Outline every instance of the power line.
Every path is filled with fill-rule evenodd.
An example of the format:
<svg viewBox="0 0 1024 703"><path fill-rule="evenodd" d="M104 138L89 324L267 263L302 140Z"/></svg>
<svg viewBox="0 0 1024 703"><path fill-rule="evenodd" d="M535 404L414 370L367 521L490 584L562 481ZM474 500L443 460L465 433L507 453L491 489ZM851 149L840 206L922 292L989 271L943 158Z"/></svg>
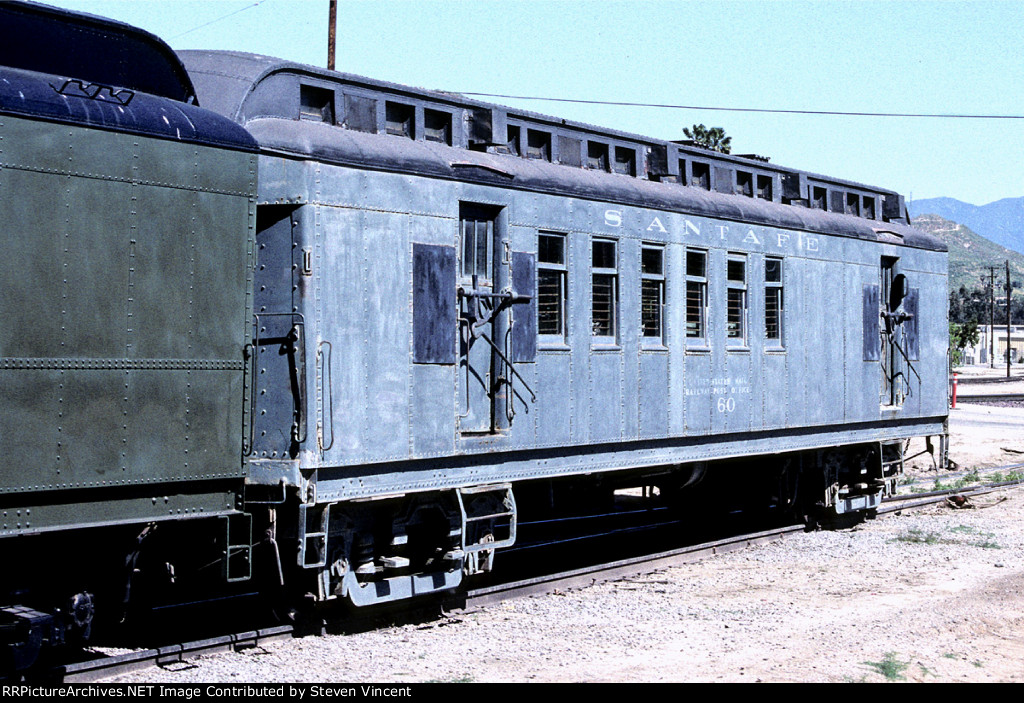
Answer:
<svg viewBox="0 0 1024 703"><path fill-rule="evenodd" d="M888 113L802 110L700 106L629 102L590 100L529 96L504 95L479 92L461 92L460 94L468 96L523 100L546 101L585 104L617 106L644 107L684 110L786 114L844 116L871 117L921 118L969 119L1024 120L1024 115L994 115L943 113Z"/></svg>
<svg viewBox="0 0 1024 703"><path fill-rule="evenodd" d="M258 1L250 5L244 7L195 27L173 36L168 39L173 40L197 30L208 26L249 9L256 7L268 0L258 0Z"/></svg>

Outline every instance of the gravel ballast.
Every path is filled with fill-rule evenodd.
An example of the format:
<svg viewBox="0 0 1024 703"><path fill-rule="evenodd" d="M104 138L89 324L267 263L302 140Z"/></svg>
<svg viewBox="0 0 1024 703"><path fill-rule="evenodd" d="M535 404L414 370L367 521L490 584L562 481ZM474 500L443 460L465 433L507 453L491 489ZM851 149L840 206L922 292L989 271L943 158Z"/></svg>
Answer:
<svg viewBox="0 0 1024 703"><path fill-rule="evenodd" d="M386 628L361 634L302 638L235 653L202 656L166 669L152 669L112 680L162 682L476 682L871 681L1021 681L1024 671L1024 488L974 498L975 510L940 507L866 522L851 529L807 533L642 577L495 605L430 622Z"/></svg>

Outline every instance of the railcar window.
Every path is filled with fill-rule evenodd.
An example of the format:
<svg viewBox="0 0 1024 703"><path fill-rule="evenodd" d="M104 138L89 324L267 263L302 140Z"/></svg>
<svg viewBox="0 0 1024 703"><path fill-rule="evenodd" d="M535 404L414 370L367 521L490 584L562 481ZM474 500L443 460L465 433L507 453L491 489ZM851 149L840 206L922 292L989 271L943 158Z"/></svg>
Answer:
<svg viewBox="0 0 1024 703"><path fill-rule="evenodd" d="M386 121L386 133L390 135L401 136L413 139L415 138L414 120L415 110L413 106L388 101L385 105Z"/></svg>
<svg viewBox="0 0 1024 703"><path fill-rule="evenodd" d="M784 306L783 283L783 260L776 258L765 258L765 333L766 339L771 340L777 346L781 347L783 343L783 314Z"/></svg>
<svg viewBox="0 0 1024 703"><path fill-rule="evenodd" d="M710 170L710 165L706 163L702 163L694 161L691 166L692 172L690 185L709 190L711 189Z"/></svg>
<svg viewBox="0 0 1024 703"><path fill-rule="evenodd" d="M474 274L478 276L478 282L483 283L489 282L491 278L490 272L491 256L493 249L493 243L494 221L484 212L477 208L463 206L460 212L462 236L462 251L461 274L464 278L471 278Z"/></svg>
<svg viewBox="0 0 1024 703"><path fill-rule="evenodd" d="M615 343L617 339L618 293L617 242L613 240L595 239L592 243L592 335L598 343Z"/></svg>
<svg viewBox="0 0 1024 703"><path fill-rule="evenodd" d="M757 197L764 200L771 201L773 200L772 182L772 177L764 175L757 175Z"/></svg>
<svg viewBox="0 0 1024 703"><path fill-rule="evenodd" d="M312 86L300 85L300 119L304 120L324 122L330 124L334 124L334 92L331 90Z"/></svg>
<svg viewBox="0 0 1024 703"><path fill-rule="evenodd" d="M753 174L747 172L736 170L736 193L748 197L753 197Z"/></svg>
<svg viewBox="0 0 1024 703"><path fill-rule="evenodd" d="M860 196L855 193L848 193L846 199L846 206L845 213L859 216L860 212Z"/></svg>
<svg viewBox="0 0 1024 703"><path fill-rule="evenodd" d="M556 341L564 343L567 335L566 321L567 295L566 236L562 234L542 232L538 234L537 276L538 280L538 335L558 336Z"/></svg>
<svg viewBox="0 0 1024 703"><path fill-rule="evenodd" d="M827 192L826 188L820 187L814 187L812 197L812 208L823 210L827 210Z"/></svg>
<svg viewBox="0 0 1024 703"><path fill-rule="evenodd" d="M509 125L507 127L507 146L510 153L517 156L521 155L520 144L520 133L521 131L519 126Z"/></svg>
<svg viewBox="0 0 1024 703"><path fill-rule="evenodd" d="M548 161L551 161L551 135L546 132L528 129L527 132L527 142L526 157L530 158Z"/></svg>
<svg viewBox="0 0 1024 703"><path fill-rule="evenodd" d="M863 206L862 213L865 218L872 219L876 219L875 210L875 200L874 196L863 196Z"/></svg>
<svg viewBox="0 0 1024 703"><path fill-rule="evenodd" d="M625 147L620 147L616 146L614 150L614 158L613 169L615 173L626 175L635 176L636 172L636 153L634 149Z"/></svg>
<svg viewBox="0 0 1024 703"><path fill-rule="evenodd" d="M686 335L688 344L702 345L706 339L706 316L708 285L707 276L707 251L688 249L686 253Z"/></svg>
<svg viewBox="0 0 1024 703"><path fill-rule="evenodd" d="M436 110L424 109L424 140L442 143L452 145L452 114Z"/></svg>
<svg viewBox="0 0 1024 703"><path fill-rule="evenodd" d="M587 169L608 171L608 145L595 142L588 142L588 150Z"/></svg>
<svg viewBox="0 0 1024 703"><path fill-rule="evenodd" d="M739 254L730 254L727 261L727 318L726 322L727 340L730 346L746 346L747 295L746 284L746 256Z"/></svg>
<svg viewBox="0 0 1024 703"><path fill-rule="evenodd" d="M643 244L641 258L641 315L642 335L646 341L654 341L662 345L664 341L663 313L665 301L664 247L659 245Z"/></svg>

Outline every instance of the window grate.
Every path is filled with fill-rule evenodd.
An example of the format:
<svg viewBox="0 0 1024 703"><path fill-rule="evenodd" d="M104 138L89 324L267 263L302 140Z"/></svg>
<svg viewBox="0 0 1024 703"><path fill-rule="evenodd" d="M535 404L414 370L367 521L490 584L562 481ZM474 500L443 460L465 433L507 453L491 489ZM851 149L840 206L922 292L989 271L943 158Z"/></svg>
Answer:
<svg viewBox="0 0 1024 703"><path fill-rule="evenodd" d="M747 338L747 301L746 278L746 255L730 254L727 263L726 335L730 346L746 346Z"/></svg>
<svg viewBox="0 0 1024 703"><path fill-rule="evenodd" d="M617 244L614 240L593 240L592 245L592 336L608 343L617 342L618 292Z"/></svg>
<svg viewBox="0 0 1024 703"><path fill-rule="evenodd" d="M663 318L665 299L664 252L662 246L644 244L642 248L641 259L641 318L642 336L649 340L654 339L660 342L664 341Z"/></svg>
<svg viewBox="0 0 1024 703"><path fill-rule="evenodd" d="M781 346L783 338L783 315L784 305L783 282L783 260L775 258L766 258L765 263L765 337Z"/></svg>
<svg viewBox="0 0 1024 703"><path fill-rule="evenodd" d="M689 249L686 253L686 335L688 340L697 343L703 342L706 337L706 316L708 284L706 275L707 259L707 251Z"/></svg>
<svg viewBox="0 0 1024 703"><path fill-rule="evenodd" d="M539 233L538 241L538 334L560 336L564 340L567 334L566 316L567 304L567 270L565 256L565 235L554 233Z"/></svg>

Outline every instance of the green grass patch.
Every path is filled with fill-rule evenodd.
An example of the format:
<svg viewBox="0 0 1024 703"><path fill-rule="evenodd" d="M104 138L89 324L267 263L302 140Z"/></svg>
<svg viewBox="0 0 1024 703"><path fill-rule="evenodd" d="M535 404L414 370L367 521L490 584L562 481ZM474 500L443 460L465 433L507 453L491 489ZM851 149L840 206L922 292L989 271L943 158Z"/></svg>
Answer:
<svg viewBox="0 0 1024 703"><path fill-rule="evenodd" d="M926 532L916 528L914 528L905 533L894 538L897 541L912 543L932 544L936 544L942 541L939 533L930 531Z"/></svg>
<svg viewBox="0 0 1024 703"><path fill-rule="evenodd" d="M1002 549L1002 546L996 542L992 540L986 540L982 541L970 543L972 547L973 546L986 549Z"/></svg>
<svg viewBox="0 0 1024 703"><path fill-rule="evenodd" d="M425 683L474 683L474 677L467 674L460 677L449 679L437 679L429 680Z"/></svg>
<svg viewBox="0 0 1024 703"><path fill-rule="evenodd" d="M971 526L965 525L958 525L948 529L953 532L965 534L978 534L978 529Z"/></svg>
<svg viewBox="0 0 1024 703"><path fill-rule="evenodd" d="M903 674L909 666L909 662L905 662L898 660L895 652L889 652L884 655L883 660L876 662L866 661L861 663L872 668L886 679L890 681L901 680L906 680Z"/></svg>
<svg viewBox="0 0 1024 703"><path fill-rule="evenodd" d="M1003 548L994 540L995 534L982 531L977 528L966 525L959 525L948 528L949 536L937 531L929 531L913 528L893 539L893 541L920 544L962 544L987 549L999 549ZM972 540L963 539L969 537L976 538Z"/></svg>

